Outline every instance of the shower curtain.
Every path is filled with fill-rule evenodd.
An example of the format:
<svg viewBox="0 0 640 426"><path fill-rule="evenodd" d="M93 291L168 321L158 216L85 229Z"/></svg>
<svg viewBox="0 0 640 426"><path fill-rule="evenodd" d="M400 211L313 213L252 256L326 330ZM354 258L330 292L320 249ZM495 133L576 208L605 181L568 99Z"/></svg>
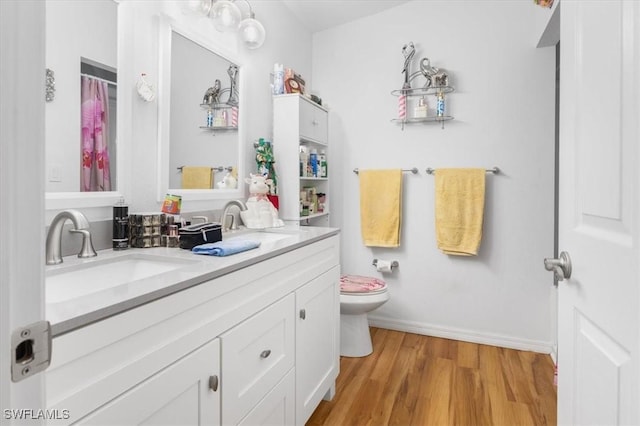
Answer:
<svg viewBox="0 0 640 426"><path fill-rule="evenodd" d="M81 161L81 191L111 191L109 155L108 150L108 132L109 120L108 89L107 82L98 80L87 76L81 76L81 124L82 128L81 143L82 156Z"/></svg>

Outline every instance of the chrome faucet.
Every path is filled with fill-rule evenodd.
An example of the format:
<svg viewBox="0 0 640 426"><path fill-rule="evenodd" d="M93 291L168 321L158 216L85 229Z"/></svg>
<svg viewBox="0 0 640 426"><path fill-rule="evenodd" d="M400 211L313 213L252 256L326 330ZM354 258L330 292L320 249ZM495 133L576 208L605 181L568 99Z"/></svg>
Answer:
<svg viewBox="0 0 640 426"><path fill-rule="evenodd" d="M231 207L235 206L238 207L240 211L247 211L247 206L243 201L239 200L232 200L227 202L223 209L221 217L221 223L223 232L231 230L237 230L238 228L236 222L235 217L230 211ZM231 224L228 228L226 225L228 216L231 218Z"/></svg>
<svg viewBox="0 0 640 426"><path fill-rule="evenodd" d="M64 210L56 215L52 221L47 234L46 245L46 265L55 265L63 262L61 254L62 232L63 226L67 219L71 220L75 228L69 232L81 234L83 238L81 251L77 254L79 258L95 257L97 254L93 246L89 229L90 226L88 221L82 213L76 210Z"/></svg>

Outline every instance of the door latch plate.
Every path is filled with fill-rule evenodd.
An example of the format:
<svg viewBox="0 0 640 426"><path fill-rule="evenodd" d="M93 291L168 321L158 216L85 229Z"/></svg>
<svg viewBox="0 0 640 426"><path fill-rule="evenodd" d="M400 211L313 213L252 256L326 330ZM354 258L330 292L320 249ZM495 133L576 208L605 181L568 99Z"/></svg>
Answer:
<svg viewBox="0 0 640 426"><path fill-rule="evenodd" d="M52 345L51 327L49 321L40 321L24 327L21 327L13 331L11 338L11 347L12 355L11 376L13 382L18 382L44 370L50 365Z"/></svg>

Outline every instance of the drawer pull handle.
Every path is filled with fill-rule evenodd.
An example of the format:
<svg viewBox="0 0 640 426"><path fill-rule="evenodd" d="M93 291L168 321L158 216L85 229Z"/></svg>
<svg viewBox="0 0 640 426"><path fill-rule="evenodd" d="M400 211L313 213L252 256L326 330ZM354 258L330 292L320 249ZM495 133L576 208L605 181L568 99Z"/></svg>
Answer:
<svg viewBox="0 0 640 426"><path fill-rule="evenodd" d="M300 318L303 320L307 319L306 318L306 311L305 309L301 309L299 313Z"/></svg>
<svg viewBox="0 0 640 426"><path fill-rule="evenodd" d="M217 375L213 375L209 377L209 387L212 391L216 392L218 390L219 380Z"/></svg>
<svg viewBox="0 0 640 426"><path fill-rule="evenodd" d="M266 358L270 356L271 352L272 351L268 349L263 351L262 351L260 355L261 358Z"/></svg>

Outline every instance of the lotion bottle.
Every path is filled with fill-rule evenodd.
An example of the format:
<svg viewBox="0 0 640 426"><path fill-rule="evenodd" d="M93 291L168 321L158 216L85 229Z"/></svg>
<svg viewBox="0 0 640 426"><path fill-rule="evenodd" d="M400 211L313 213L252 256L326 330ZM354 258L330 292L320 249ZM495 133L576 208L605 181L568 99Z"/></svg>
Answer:
<svg viewBox="0 0 640 426"><path fill-rule="evenodd" d="M113 225L112 246L113 250L123 250L129 248L129 224L128 205L125 205L124 198L120 198L117 204L113 208Z"/></svg>

